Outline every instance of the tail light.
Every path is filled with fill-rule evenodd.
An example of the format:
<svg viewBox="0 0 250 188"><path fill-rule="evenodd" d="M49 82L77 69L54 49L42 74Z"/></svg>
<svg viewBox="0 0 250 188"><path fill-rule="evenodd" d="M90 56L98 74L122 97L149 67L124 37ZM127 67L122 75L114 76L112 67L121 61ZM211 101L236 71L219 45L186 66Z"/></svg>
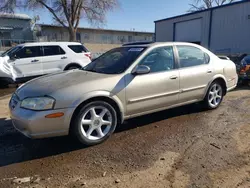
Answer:
<svg viewBox="0 0 250 188"><path fill-rule="evenodd" d="M92 60L92 58L90 52L89 54L83 54L91 60Z"/></svg>

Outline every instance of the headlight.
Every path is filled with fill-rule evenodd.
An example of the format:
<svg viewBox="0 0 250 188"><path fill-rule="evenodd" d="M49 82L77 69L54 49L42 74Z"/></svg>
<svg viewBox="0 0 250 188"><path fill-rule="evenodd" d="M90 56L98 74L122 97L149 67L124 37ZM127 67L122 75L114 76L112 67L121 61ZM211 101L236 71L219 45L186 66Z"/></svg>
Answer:
<svg viewBox="0 0 250 188"><path fill-rule="evenodd" d="M21 107L24 108L32 110L46 110L53 109L55 102L56 101L52 98L48 97L35 97L33 98L28 98L24 99L21 103Z"/></svg>

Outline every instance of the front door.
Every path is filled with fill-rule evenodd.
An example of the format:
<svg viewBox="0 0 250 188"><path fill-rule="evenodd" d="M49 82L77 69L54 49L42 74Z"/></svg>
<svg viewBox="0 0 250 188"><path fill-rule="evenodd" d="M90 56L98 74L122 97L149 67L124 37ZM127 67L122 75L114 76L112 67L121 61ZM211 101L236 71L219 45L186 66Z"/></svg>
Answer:
<svg viewBox="0 0 250 188"><path fill-rule="evenodd" d="M171 46L161 47L152 50L138 65L147 65L150 69L150 73L144 75L140 75L134 76L131 74L126 77L126 89L127 111L127 115L138 115L143 113L152 111L170 106L174 104L178 103L179 83L179 72L176 68L175 63L173 49Z"/></svg>
<svg viewBox="0 0 250 188"><path fill-rule="evenodd" d="M180 69L179 68L180 74L180 103L183 103L193 101L202 100L206 91L206 89L209 83L214 75L214 70L210 63L209 55L205 52L198 48L191 46L176 46L178 52Z"/></svg>
<svg viewBox="0 0 250 188"><path fill-rule="evenodd" d="M12 61L13 70L16 78L29 77L34 76L38 76L43 74L42 61L41 51L40 46L34 46L30 47L24 47L18 51L14 54L13 55L14 61Z"/></svg>

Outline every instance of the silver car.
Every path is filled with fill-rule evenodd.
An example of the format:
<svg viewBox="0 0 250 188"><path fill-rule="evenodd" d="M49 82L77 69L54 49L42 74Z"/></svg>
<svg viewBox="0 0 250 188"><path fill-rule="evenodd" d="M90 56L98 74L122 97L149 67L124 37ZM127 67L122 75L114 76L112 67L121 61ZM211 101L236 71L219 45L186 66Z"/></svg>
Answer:
<svg viewBox="0 0 250 188"><path fill-rule="evenodd" d="M187 43L155 43L145 44L132 44L113 49L98 58L81 70L72 70L65 72L44 76L28 82L18 88L11 98L9 105L12 121L15 128L25 135L31 138L39 138L59 136L71 134L75 135L83 144L92 145L100 143L107 139L114 131L118 124L122 124L124 120L143 115L175 107L193 103L200 102L209 109L216 109L221 103L223 98L228 91L235 88L238 80L235 64L231 61L227 59L221 59L206 49L198 45Z"/></svg>

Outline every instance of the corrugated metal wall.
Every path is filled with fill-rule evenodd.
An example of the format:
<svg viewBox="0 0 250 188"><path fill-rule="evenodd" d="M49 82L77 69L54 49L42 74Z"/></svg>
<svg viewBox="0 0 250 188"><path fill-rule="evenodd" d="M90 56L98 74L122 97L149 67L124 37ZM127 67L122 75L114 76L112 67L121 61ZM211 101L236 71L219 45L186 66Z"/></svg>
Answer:
<svg viewBox="0 0 250 188"><path fill-rule="evenodd" d="M176 18L164 20L155 23L155 27L156 41L162 42L167 41L173 41L175 33L174 31L174 27L176 23L200 18L202 19L201 36L201 45L208 48L212 51L219 54L223 54L248 53L250 54L250 1L245 1L245 2L233 4L229 6L222 7L208 10L203 12L199 12L195 14L181 16ZM212 14L211 21L211 34L210 31L210 17ZM190 31L189 27L186 27L186 32Z"/></svg>
<svg viewBox="0 0 250 188"><path fill-rule="evenodd" d="M211 47L210 45L211 50L217 53L225 54L238 53L250 53L250 18L249 20L250 12L250 2L238 4L217 9L213 10L211 40Z"/></svg>
<svg viewBox="0 0 250 188"><path fill-rule="evenodd" d="M201 30L202 28L202 18L200 18L196 19L182 22L175 23L175 36L174 40L184 42L182 41L189 42L201 42L201 38L202 34ZM189 28L189 31L187 32L186 28Z"/></svg>

